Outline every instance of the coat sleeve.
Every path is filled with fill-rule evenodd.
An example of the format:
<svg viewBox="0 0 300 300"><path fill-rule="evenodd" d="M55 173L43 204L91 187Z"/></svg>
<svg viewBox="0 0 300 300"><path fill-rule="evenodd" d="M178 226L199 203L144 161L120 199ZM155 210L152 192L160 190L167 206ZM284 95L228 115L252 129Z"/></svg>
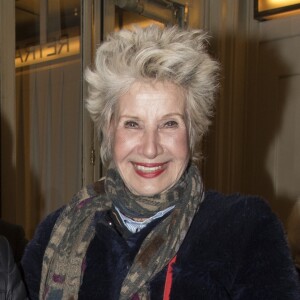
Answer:
<svg viewBox="0 0 300 300"><path fill-rule="evenodd" d="M239 216L237 217L242 219L240 231L240 242L242 245L241 255L239 259L239 265L232 293L234 299L278 299L293 300L300 299L300 293L299 280L293 263L283 227L280 221L263 200L254 197L248 198L241 204L243 208L239 210Z"/></svg>
<svg viewBox="0 0 300 300"><path fill-rule="evenodd" d="M27 295L26 291L25 286L21 277L21 275L17 265L14 260L13 254L8 241L2 236L0 236L0 299L15 300L22 300L27 299Z"/></svg>
<svg viewBox="0 0 300 300"><path fill-rule="evenodd" d="M44 253L48 243L50 239L51 233L55 223L62 210L63 209L59 209L45 218L42 222L38 227L32 240L30 241L25 249L24 254L22 258L21 263L28 292L31 300L39 299L39 293L41 277L42 265Z"/></svg>

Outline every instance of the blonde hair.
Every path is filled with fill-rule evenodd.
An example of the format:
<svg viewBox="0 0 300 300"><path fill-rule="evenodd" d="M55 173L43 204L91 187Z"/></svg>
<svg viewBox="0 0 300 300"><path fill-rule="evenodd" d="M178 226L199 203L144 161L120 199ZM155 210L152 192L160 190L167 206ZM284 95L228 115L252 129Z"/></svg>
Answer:
<svg viewBox="0 0 300 300"><path fill-rule="evenodd" d="M198 160L201 154L197 146L201 141L203 136L207 131L213 111L215 99L215 94L218 89L218 82L219 64L207 53L207 34L201 30L189 29L181 29L175 26L163 28L154 25L145 28L135 27L131 30L123 30L111 34L103 44L97 49L94 69L86 69L85 78L89 85L89 91L86 106L97 128L101 142L101 158L104 164L111 160L111 150L112 140L108 133L108 129L116 108L119 96L127 91L135 81L166 81L177 85L185 91L187 104L186 110L190 152L193 160Z"/></svg>

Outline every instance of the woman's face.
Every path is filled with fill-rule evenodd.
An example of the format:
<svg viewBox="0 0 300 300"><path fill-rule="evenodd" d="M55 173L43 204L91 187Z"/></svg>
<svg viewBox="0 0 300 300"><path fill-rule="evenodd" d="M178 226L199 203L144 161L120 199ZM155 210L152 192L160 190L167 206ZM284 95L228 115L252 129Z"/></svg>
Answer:
<svg viewBox="0 0 300 300"><path fill-rule="evenodd" d="M189 153L187 127L185 121L185 97L183 91L174 84L158 82L154 84L140 83L134 83L129 91L119 98L118 106L115 120L111 127L111 134L113 134L113 159L120 174L127 187L135 194L140 195L153 195L166 190L173 186L182 175L189 161Z"/></svg>

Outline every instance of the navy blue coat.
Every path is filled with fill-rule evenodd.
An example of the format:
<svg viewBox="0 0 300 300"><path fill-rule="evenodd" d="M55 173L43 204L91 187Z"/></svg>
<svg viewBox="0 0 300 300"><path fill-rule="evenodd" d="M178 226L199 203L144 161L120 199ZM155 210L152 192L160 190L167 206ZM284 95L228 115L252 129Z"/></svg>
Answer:
<svg viewBox="0 0 300 300"><path fill-rule="evenodd" d="M256 197L248 197L237 195L225 196L215 192L209 192L194 219L186 237L179 250L174 268L170 299L205 299L209 300L244 299L263 300L274 299L285 300L300 299L300 291L298 279L289 251L281 223L263 200ZM141 231L135 240L134 247L130 248L127 243L107 221L107 212L96 214L97 221L96 234L88 249L86 258L87 266L79 294L79 299L113 299L118 299L120 288L134 254L147 232L148 228ZM42 258L53 226L61 210L48 216L40 225L34 238L27 247L22 261L26 282L32 299L38 299L39 285L41 274ZM157 300L162 298L166 275L166 267L154 278L150 284L151 299Z"/></svg>

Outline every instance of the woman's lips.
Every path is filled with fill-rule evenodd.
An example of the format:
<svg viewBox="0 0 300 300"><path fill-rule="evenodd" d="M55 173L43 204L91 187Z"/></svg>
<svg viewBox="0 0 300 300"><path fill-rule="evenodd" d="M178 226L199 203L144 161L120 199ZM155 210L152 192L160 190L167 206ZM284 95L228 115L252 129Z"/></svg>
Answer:
<svg viewBox="0 0 300 300"><path fill-rule="evenodd" d="M165 171L166 167L166 163L133 163L134 168L136 173L140 176L146 178L153 178L158 176Z"/></svg>

